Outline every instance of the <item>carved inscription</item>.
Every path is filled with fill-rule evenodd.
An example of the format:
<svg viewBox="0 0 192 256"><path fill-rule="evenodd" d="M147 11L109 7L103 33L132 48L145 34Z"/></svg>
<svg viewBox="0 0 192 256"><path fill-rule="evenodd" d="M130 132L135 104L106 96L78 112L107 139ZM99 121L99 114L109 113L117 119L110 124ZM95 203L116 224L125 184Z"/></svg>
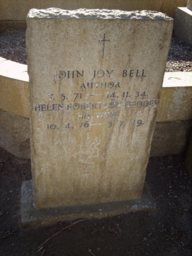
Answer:
<svg viewBox="0 0 192 256"><path fill-rule="evenodd" d="M92 74L91 76L90 74L90 80L92 80L96 78L110 78L116 75L116 76L123 77L133 77L137 78L141 77L142 78L146 77L145 69L128 69L130 70L125 70L116 72L113 70L94 70ZM62 70L58 71L55 71L54 74L54 81L57 79L63 80L64 78L65 80L72 79L82 79L86 73L84 70L78 71L80 70Z"/></svg>
<svg viewBox="0 0 192 256"><path fill-rule="evenodd" d="M84 71L76 71L78 70L68 71L60 70L59 72L55 71L54 78L55 81L57 77L61 79L68 78L68 79L71 78L76 78L83 77L84 75Z"/></svg>
<svg viewBox="0 0 192 256"><path fill-rule="evenodd" d="M151 101L145 100L139 101L129 101L123 102L119 101L103 102L89 102L77 103L79 102L73 103L67 103L65 106L64 103L60 104L36 104L34 107L35 111L54 111L69 110L69 111L73 110L77 110L82 109L80 110L86 109L84 110L95 109L104 109L119 108L122 106L126 108L139 108L144 107L142 108L149 107L157 107L159 103L159 100L149 100Z"/></svg>
<svg viewBox="0 0 192 256"><path fill-rule="evenodd" d="M105 37L105 33L104 31L104 35L103 39L99 39L98 41L101 42L103 42L102 56L103 59L104 57L104 52L105 46L105 42L109 42L111 40L106 40Z"/></svg>
<svg viewBox="0 0 192 256"><path fill-rule="evenodd" d="M128 77L126 76L131 77L146 77L144 68L142 71L138 69L136 70L132 69L130 70L123 70L123 74L121 75L124 77Z"/></svg>
<svg viewBox="0 0 192 256"><path fill-rule="evenodd" d="M54 82L58 79L63 80L74 79L78 79L76 88L76 92L72 92L69 96L61 86L59 97L56 92L51 92L47 93L47 100L48 101L34 104L34 110L36 113L43 112L53 112L62 111L70 115L71 111L76 111L77 113L76 119L78 123L73 123L67 122L60 127L57 123L47 124L47 130L52 131L60 129L64 127L66 129L77 129L77 130L90 128L96 126L105 126L108 130L116 126L122 129L128 124L130 124L138 128L144 125L147 120L138 119L130 120L131 121L123 120L117 121L119 111L122 107L126 111L137 108L139 110L150 108L156 108L159 103L159 99L147 99L151 96L144 90L129 90L129 83L127 78L132 79L144 79L147 75L145 69L127 69L120 71L116 71L112 69L106 69L104 70L94 70L90 77L90 81L84 81L85 74L87 75L85 70L62 70L54 72ZM105 40L105 33L104 38L99 42L103 42L103 57L104 53L105 42L111 40ZM113 77L122 77L121 82L115 80ZM127 90L125 90L124 81L127 85Z"/></svg>
<svg viewBox="0 0 192 256"><path fill-rule="evenodd" d="M114 82L110 81L112 82L91 82L83 83L80 87L80 89L84 90L85 89L101 88L120 88L120 83L118 82Z"/></svg>
<svg viewBox="0 0 192 256"><path fill-rule="evenodd" d="M89 121L81 122L78 123L79 125L78 129L85 128L87 128L91 126L103 125L107 125L107 128L111 128L113 126L117 125L119 128L124 126L129 122L127 122L123 120L119 121L121 122L116 122L116 123L112 121L109 121L105 123L90 123ZM140 125L144 125L143 121L139 119L137 120L130 121L131 124L137 127L142 126ZM47 128L48 130L50 129L52 130L59 129L56 124L50 124L52 125L47 124ZM74 127L70 124L72 123L66 123L68 124L64 125L64 128L71 129L69 128L73 129Z"/></svg>

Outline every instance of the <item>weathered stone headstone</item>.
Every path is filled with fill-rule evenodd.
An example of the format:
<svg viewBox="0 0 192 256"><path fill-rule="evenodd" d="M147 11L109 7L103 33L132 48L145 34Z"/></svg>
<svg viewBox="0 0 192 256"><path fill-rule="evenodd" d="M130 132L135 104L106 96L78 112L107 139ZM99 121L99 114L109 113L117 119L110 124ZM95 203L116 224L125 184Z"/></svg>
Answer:
<svg viewBox="0 0 192 256"><path fill-rule="evenodd" d="M141 198L143 189L158 105L168 51L170 44L173 23L172 19L161 13L150 11L142 11L128 12L116 10L90 10L82 9L70 11L53 8L45 10L31 9L27 19L28 24L27 35L28 70L30 78L31 119L31 141L33 185L33 192L35 207L40 208L88 204Z"/></svg>
<svg viewBox="0 0 192 256"><path fill-rule="evenodd" d="M176 12L174 28L176 36L180 38L183 41L190 45L192 45L192 0L189 0L187 6L188 7L178 7Z"/></svg>
<svg viewBox="0 0 192 256"><path fill-rule="evenodd" d="M188 0L187 8L191 10L192 12L192 0Z"/></svg>

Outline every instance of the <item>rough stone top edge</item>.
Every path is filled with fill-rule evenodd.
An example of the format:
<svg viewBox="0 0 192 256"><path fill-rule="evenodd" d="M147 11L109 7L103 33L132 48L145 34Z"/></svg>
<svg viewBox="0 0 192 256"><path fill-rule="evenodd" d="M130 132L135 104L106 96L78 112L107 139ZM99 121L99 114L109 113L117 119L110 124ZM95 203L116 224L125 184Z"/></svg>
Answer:
<svg viewBox="0 0 192 256"><path fill-rule="evenodd" d="M106 9L87 9L67 10L57 8L51 7L53 8L41 9L36 9L34 8L29 11L27 18L54 18L52 19L59 18L63 18L84 19L135 19L142 20L140 19L147 20L173 20L172 18L163 13L155 11L146 10L138 11L139 10L133 11L112 10Z"/></svg>

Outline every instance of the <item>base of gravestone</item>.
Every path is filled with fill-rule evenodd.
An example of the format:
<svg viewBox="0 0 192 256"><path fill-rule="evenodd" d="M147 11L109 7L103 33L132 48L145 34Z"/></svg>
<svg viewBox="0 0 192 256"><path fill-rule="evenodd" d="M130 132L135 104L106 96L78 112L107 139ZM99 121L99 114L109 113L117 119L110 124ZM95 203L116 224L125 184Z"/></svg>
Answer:
<svg viewBox="0 0 192 256"><path fill-rule="evenodd" d="M66 221L73 220L81 218L89 218L87 219L96 218L102 218L114 216L119 214L144 210L156 210L156 203L145 183L143 197L139 199L110 202L101 203L93 204L68 206L53 208L36 209L33 204L32 185L32 180L28 180L23 182L21 188L21 223L23 228L36 228L42 226L49 226L61 221Z"/></svg>

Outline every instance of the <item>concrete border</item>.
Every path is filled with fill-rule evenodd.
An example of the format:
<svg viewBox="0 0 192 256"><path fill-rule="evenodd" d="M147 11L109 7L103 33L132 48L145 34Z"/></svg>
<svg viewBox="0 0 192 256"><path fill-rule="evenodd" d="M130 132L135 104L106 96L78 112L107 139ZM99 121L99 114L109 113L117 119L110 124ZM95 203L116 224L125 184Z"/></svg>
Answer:
<svg viewBox="0 0 192 256"><path fill-rule="evenodd" d="M23 182L21 188L21 223L23 228L36 228L42 226L49 226L61 221L76 220L74 219L85 218L90 219L95 218L99 218L99 219L126 213L139 211L154 210L156 209L156 203L149 190L145 184L142 198L138 199L122 201L111 202L92 204L82 205L78 205L62 207L50 208L40 209L36 209L33 205L32 184L32 180L28 180Z"/></svg>
<svg viewBox="0 0 192 256"><path fill-rule="evenodd" d="M20 21L14 20L0 20L0 31L2 31L6 29L26 29L27 27L26 20L18 20Z"/></svg>
<svg viewBox="0 0 192 256"><path fill-rule="evenodd" d="M163 122L178 121L191 120L192 118L192 72L165 72L164 77L164 79L162 87L160 101L156 122Z"/></svg>
<svg viewBox="0 0 192 256"><path fill-rule="evenodd" d="M30 111L29 102L29 79L27 71L27 65L22 64L11 61L0 57L0 93L1 97L0 104L0 109L7 112L20 116L27 118L29 118L29 109Z"/></svg>

